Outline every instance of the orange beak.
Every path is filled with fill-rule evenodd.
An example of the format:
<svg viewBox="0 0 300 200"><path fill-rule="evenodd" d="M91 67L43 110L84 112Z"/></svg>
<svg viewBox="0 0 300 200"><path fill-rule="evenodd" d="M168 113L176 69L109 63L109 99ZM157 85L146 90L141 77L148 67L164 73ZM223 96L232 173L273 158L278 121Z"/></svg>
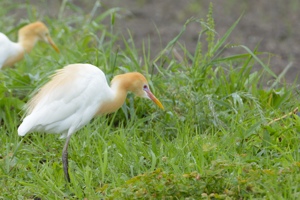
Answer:
<svg viewBox="0 0 300 200"><path fill-rule="evenodd" d="M47 36L47 39L48 43L52 46L55 51L59 53L60 52L58 48L55 44L50 36Z"/></svg>
<svg viewBox="0 0 300 200"><path fill-rule="evenodd" d="M144 89L144 90L147 94L148 97L156 104L162 109L164 110L164 108L161 102L153 95L151 91L147 88L148 89Z"/></svg>

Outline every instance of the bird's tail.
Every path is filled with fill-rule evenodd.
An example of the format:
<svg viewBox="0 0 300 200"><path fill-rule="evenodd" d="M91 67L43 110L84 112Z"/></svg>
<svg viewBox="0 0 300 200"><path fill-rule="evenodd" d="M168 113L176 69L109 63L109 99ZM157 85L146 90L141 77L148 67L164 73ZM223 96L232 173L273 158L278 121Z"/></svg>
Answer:
<svg viewBox="0 0 300 200"><path fill-rule="evenodd" d="M25 120L24 120L20 126L18 128L18 134L19 136L23 136L29 132L31 128L30 129L30 125L29 127L28 125Z"/></svg>

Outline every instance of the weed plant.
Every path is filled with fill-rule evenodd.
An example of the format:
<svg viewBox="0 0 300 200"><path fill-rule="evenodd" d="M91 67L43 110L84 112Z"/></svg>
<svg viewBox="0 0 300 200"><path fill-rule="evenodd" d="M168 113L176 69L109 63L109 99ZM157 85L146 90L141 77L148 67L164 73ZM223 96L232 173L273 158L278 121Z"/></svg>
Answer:
<svg viewBox="0 0 300 200"><path fill-rule="evenodd" d="M283 81L284 74L276 75L264 60L268 55L241 45L233 45L226 41L238 23L239 18L222 37L216 34L212 4L205 19L188 19L179 34L157 55L151 55L150 48L137 49L132 38L126 38L113 30L121 8L114 8L96 15L97 3L91 13L83 13L81 9L67 1L63 1L58 17L54 19L44 16L43 20L48 26L54 40L61 50L60 55L41 43L21 62L17 63L15 67L0 71L0 199L193 199L297 199L300 194L300 174L299 137L300 121L296 110L299 100L296 84L288 85ZM162 102L165 107L164 112L146 100L136 99L129 95L123 107L116 113L95 119L75 134L71 139L69 147L69 165L72 182L68 185L64 179L61 156L64 140L60 140L58 135L35 133L29 134L22 138L16 134L23 114L22 108L34 91L48 80L48 76L64 66L72 63L91 63L102 69L110 81L114 75L131 71L141 71L150 81L150 85L154 93ZM26 3L17 6L2 0L0 6L1 19L0 24L1 30L11 38L16 38L17 29L29 21L35 21L41 17L33 5ZM177 41L191 23L195 23L202 27L194 52L190 52ZM9 11L13 11L19 7L26 8L28 19L17 22L6 16ZM236 48L241 53L224 56L228 48ZM63 14L67 7L74 12L69 16ZM254 65L259 65L261 70L253 70ZM105 25L104 20L111 22Z"/></svg>

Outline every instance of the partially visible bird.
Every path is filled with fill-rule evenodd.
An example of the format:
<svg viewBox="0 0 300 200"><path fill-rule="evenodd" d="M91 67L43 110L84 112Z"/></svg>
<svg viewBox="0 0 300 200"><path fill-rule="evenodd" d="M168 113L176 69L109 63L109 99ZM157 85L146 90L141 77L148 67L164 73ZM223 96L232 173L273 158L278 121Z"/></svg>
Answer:
<svg viewBox="0 0 300 200"><path fill-rule="evenodd" d="M4 34L0 32L0 69L3 67L8 67L13 65L24 57L25 53L29 53L33 48L38 41L43 41L49 44L58 52L59 52L59 50L53 41L50 36L49 31L45 24L39 21L37 21L37 22L29 24L21 28L18 32L18 41L17 43L13 42Z"/></svg>
<svg viewBox="0 0 300 200"><path fill-rule="evenodd" d="M88 64L71 64L57 71L49 82L42 87L39 91L28 103L27 114L22 123L18 128L18 135L23 136L28 133L33 132L41 132L62 134L66 139L62 155L62 159L65 177L68 182L70 182L68 170L68 146L71 135L89 122L94 116L115 112L121 107L125 100L128 92L132 92L137 96L150 99L161 108L164 109L163 105L151 92L146 78L141 74L137 72L127 73L115 76L111 82L111 86L108 85L105 75L98 67Z"/></svg>

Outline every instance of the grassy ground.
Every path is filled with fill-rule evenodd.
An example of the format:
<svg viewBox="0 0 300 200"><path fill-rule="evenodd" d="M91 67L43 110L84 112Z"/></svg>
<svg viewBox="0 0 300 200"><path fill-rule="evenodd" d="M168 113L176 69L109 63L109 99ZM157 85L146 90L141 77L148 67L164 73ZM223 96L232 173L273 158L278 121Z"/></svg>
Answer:
<svg viewBox="0 0 300 200"><path fill-rule="evenodd" d="M125 38L114 32L114 21L119 9L112 9L98 16L90 14L82 15L80 8L73 6L74 14L62 20L63 6L57 19L43 18L61 51L59 55L43 43L38 44L34 51L14 68L4 70L0 72L0 199L168 199L297 199L300 192L298 184L300 180L299 135L300 121L294 110L298 105L299 97L297 86L283 84L281 79L284 74L276 76L267 65L269 56L243 46L231 46L225 41L239 21L231 27L225 35L216 37L211 9L206 19L192 19L187 21L182 30L158 55L150 55L149 49L143 49L143 54L139 54L131 38ZM73 183L67 184L64 179L61 158L61 154L64 140L60 140L58 135L34 133L21 138L16 135L23 111L21 110L33 91L48 80L48 76L58 69L69 63L90 63L100 67L106 74L109 81L114 75L130 71L140 71L148 77L154 94L160 99L165 107L165 111L160 110L149 101L135 98L130 94L125 104L117 113L95 119L72 137L69 149L70 175ZM195 52L189 52L177 42L181 34L190 23L195 23L202 27ZM17 36L11 19L3 18L0 22L3 32L8 34L11 39ZM218 56L228 48L242 49L245 54L237 54L226 57ZM28 10L28 21L35 21L40 15L32 11L29 5L23 4ZM0 12L4 15L10 9L0 5ZM257 64L261 65L262 71L250 70ZM110 25L104 25L101 21L110 19ZM174 49L174 45L180 49L181 55ZM119 47L120 42L124 44L124 48Z"/></svg>

